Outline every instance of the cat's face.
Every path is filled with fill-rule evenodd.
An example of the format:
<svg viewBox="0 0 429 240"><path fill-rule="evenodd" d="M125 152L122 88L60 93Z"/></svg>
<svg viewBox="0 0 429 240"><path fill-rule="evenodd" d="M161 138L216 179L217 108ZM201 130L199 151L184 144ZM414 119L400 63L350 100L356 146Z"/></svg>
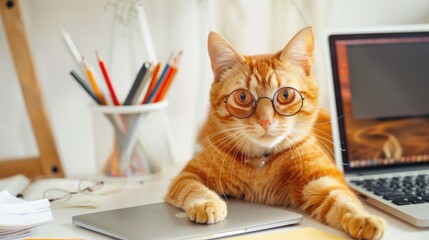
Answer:
<svg viewBox="0 0 429 240"><path fill-rule="evenodd" d="M310 27L300 31L286 46L282 51L272 55L244 56L239 53L225 40L214 32L209 35L209 53L215 78L211 91L211 103L212 109L211 116L218 127L230 135L233 143L239 148L253 147L268 148L278 147L282 148L289 147L307 135L313 124L317 110L318 89L311 73L313 49L313 35ZM280 114L292 115L285 116Z"/></svg>

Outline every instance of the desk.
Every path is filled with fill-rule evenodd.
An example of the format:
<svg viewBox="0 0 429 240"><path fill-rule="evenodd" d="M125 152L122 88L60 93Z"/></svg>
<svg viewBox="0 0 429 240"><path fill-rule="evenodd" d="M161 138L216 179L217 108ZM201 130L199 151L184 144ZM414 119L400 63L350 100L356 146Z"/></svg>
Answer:
<svg viewBox="0 0 429 240"><path fill-rule="evenodd" d="M72 216L82 214L94 212L141 205L162 202L171 180L179 171L181 167L176 167L163 172L160 176L150 180L142 184L137 184L129 183L121 192L107 195L106 199L101 206L95 209L81 208L56 208L52 209L54 221L34 229L30 237L53 237L74 238L97 239L111 239L109 238L73 225L71 221ZM422 229L414 227L371 206L367 205L364 207L372 214L383 217L388 222L388 229L385 235L384 239L404 239L411 240L422 239L429 239L429 228ZM348 235L343 232L324 225L314 220L305 214L302 223L297 225L277 229L274 231L286 231L303 227L313 227L335 235L347 237Z"/></svg>

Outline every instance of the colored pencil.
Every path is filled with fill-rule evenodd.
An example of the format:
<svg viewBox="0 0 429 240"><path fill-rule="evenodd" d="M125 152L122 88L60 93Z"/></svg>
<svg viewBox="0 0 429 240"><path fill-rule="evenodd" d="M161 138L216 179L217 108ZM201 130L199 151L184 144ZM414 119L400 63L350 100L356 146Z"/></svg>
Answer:
<svg viewBox="0 0 429 240"><path fill-rule="evenodd" d="M160 100L162 93L165 89L168 83L168 81L171 77L173 73L174 71L175 73L175 68L174 66L170 66L170 68L169 68L164 81L163 80L159 89L156 93L157 94L153 97L153 101L151 102L158 102Z"/></svg>
<svg viewBox="0 0 429 240"><path fill-rule="evenodd" d="M132 104L138 104L144 97L149 87L150 86L148 86L154 72L155 66L152 65L149 69L144 78L138 90L132 101Z"/></svg>
<svg viewBox="0 0 429 240"><path fill-rule="evenodd" d="M151 93L156 85L156 84L158 80L158 74L161 68L161 63L158 63L155 67L154 71L153 72L151 81L147 91L144 96L144 98L142 102L142 104L148 103L148 100Z"/></svg>
<svg viewBox="0 0 429 240"><path fill-rule="evenodd" d="M107 68L104 61L98 53L99 52L96 52L97 60L98 58L100 68L102 72L107 85L112 99L114 105L119 106L120 104L116 96L111 80L107 70Z"/></svg>
<svg viewBox="0 0 429 240"><path fill-rule="evenodd" d="M174 70L171 75L169 79L167 79L167 83L165 88L163 92L162 91L158 99L156 99L156 103L157 102L164 100L165 97L173 81L178 70L177 68L174 68Z"/></svg>
<svg viewBox="0 0 429 240"><path fill-rule="evenodd" d="M150 93L149 97L147 101L147 103L153 103L155 97L161 86L163 81L164 81L169 70L171 66L171 62L173 58L173 54L172 54L169 59L167 64L165 66L154 88Z"/></svg>
<svg viewBox="0 0 429 240"><path fill-rule="evenodd" d="M105 105L107 104L102 92L101 91L99 88L94 76L91 68L87 62L84 57L82 57L82 61L84 65L84 67L90 83L95 94L101 101L103 105Z"/></svg>
<svg viewBox="0 0 429 240"><path fill-rule="evenodd" d="M140 87L140 85L142 85L143 80L149 69L152 63L144 62L138 74L137 75L135 80L128 94L124 103L124 105L131 105L134 97L137 94Z"/></svg>
<svg viewBox="0 0 429 240"><path fill-rule="evenodd" d="M172 61L171 67L165 79L165 81L163 81L162 85L156 96L154 100L154 102L158 102L164 99L165 96L168 91L175 76L177 72L177 66L179 61L182 54L182 51L180 51L177 55Z"/></svg>
<svg viewBox="0 0 429 240"><path fill-rule="evenodd" d="M75 71L71 71L70 73L73 77L82 87L90 96L97 104L102 105L102 103L100 99L94 94L90 88L79 76Z"/></svg>

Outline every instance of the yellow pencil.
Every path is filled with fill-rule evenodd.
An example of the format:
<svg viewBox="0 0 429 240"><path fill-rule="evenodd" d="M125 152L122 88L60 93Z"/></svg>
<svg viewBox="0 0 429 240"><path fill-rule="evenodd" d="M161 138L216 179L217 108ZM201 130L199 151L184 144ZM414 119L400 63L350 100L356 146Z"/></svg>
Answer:
<svg viewBox="0 0 429 240"><path fill-rule="evenodd" d="M91 85L93 89L95 94L101 101L103 105L106 105L107 103L103 95L98 86L91 69L86 61L84 57L82 57L82 61L84 65L85 70Z"/></svg>

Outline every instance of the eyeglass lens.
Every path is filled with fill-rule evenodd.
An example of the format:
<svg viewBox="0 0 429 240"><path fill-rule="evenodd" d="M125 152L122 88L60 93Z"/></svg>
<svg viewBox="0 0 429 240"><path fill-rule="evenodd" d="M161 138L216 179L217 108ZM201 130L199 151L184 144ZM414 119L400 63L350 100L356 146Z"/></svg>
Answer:
<svg viewBox="0 0 429 240"><path fill-rule="evenodd" d="M303 98L300 92L294 88L290 87L283 87L278 90L274 95L273 99L270 99L272 103L273 107L278 114L285 116L290 116L294 115L300 111L303 105ZM248 117L253 114L256 109L256 105L259 100L260 99L256 100L251 92L245 89L239 89L232 92L228 97L226 101L226 106L229 113L238 118L244 118Z"/></svg>
<svg viewBox="0 0 429 240"><path fill-rule="evenodd" d="M47 199L51 202L55 202L59 203L68 201L71 197L73 194L84 193L92 192L101 189L105 182L101 181L92 181L87 179L83 179L79 181L78 191L74 192L68 191L63 189L59 189L55 188L46 190L43 195L43 197Z"/></svg>

